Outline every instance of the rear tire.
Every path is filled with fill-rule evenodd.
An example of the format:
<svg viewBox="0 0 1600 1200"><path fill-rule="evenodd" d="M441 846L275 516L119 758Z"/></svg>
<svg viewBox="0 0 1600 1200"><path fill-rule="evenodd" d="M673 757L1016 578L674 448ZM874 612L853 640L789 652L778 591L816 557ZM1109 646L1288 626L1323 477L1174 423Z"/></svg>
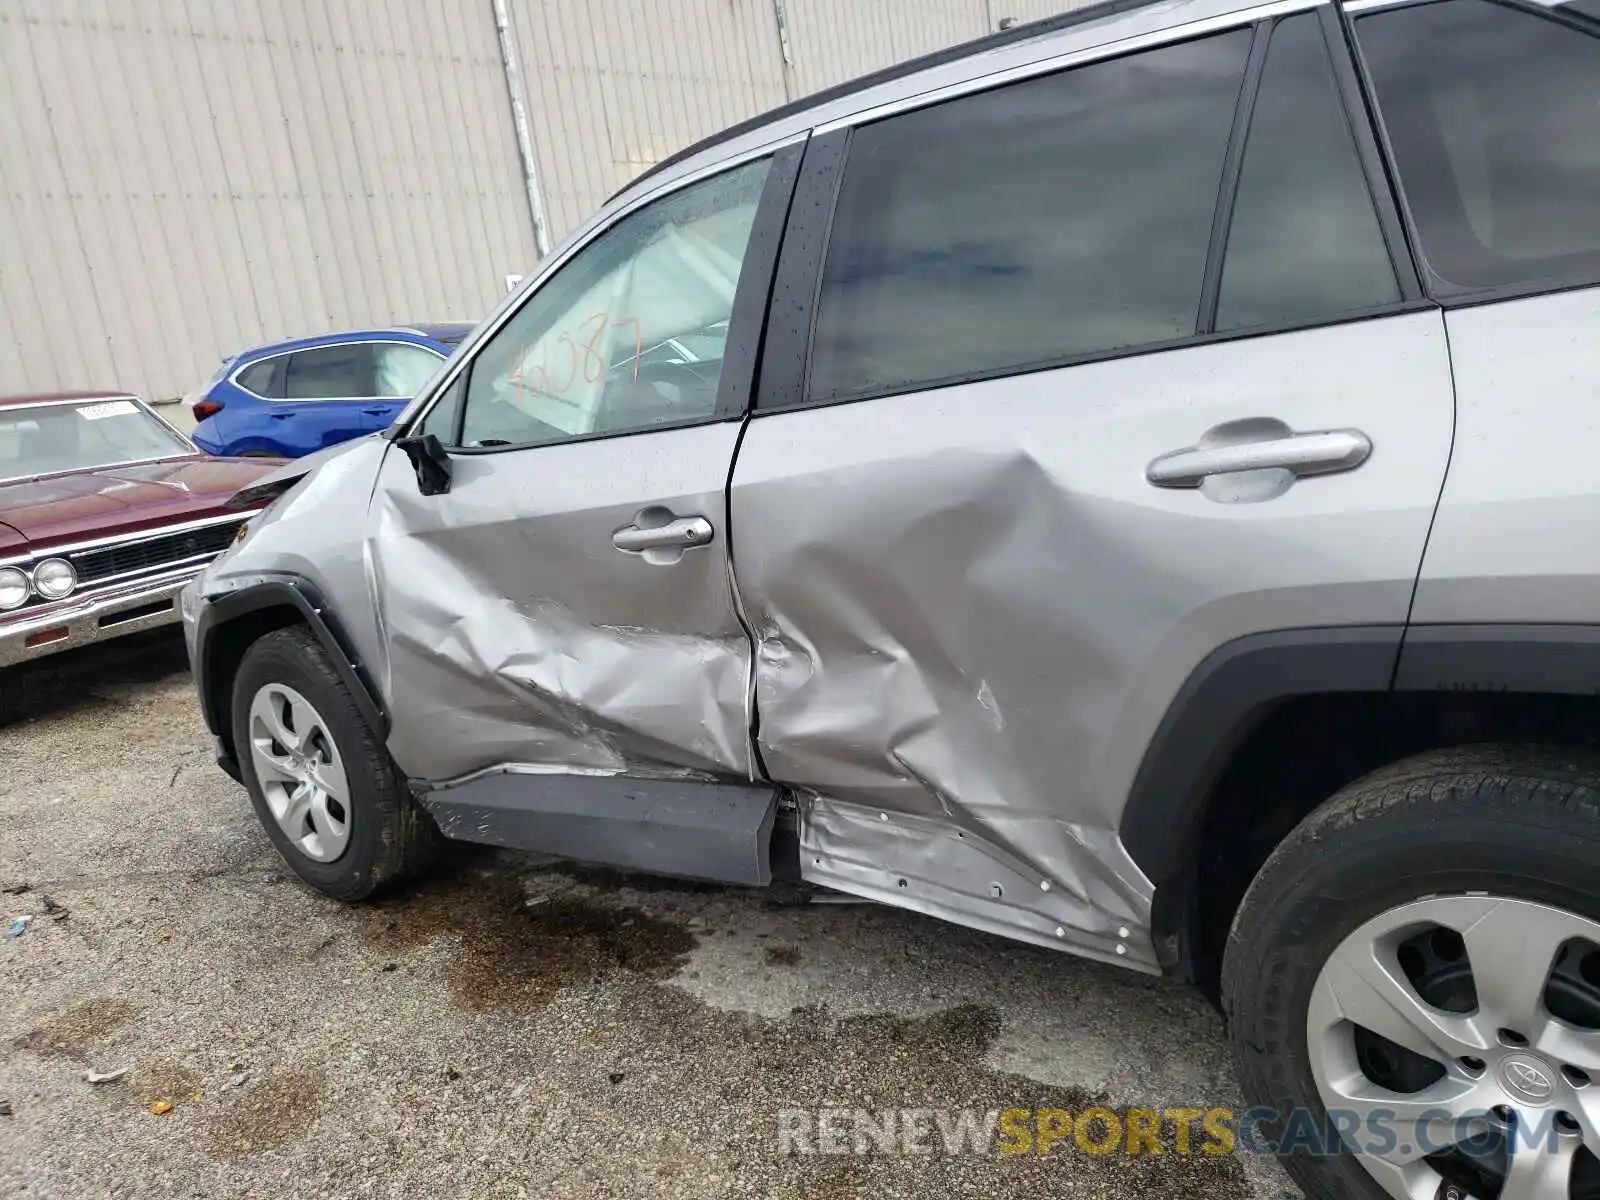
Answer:
<svg viewBox="0 0 1600 1200"><path fill-rule="evenodd" d="M376 733L370 728L323 647L305 626L292 626L266 634L247 650L236 676L232 701L233 735L242 777L262 826L288 865L311 887L341 902L364 900L422 873L436 858L442 839L430 817L418 807ZM292 696L300 730L269 717L282 736L275 741L263 721L263 713ZM294 773L341 785L324 789L300 784L272 763L288 764ZM321 808L314 814L312 800L321 794Z"/></svg>
<svg viewBox="0 0 1600 1200"><path fill-rule="evenodd" d="M1474 1113L1510 1112L1496 1159L1493 1145L1466 1163L1459 1146L1392 1167L1377 1155L1357 1155L1338 1135L1329 1139L1331 1153L1277 1143L1280 1161L1310 1197L1381 1199L1416 1186L1414 1194L1491 1195L1505 1179L1505 1130L1549 1122L1576 1194L1587 1194L1599 1138L1561 1125L1563 1112L1584 1116L1589 1081L1572 1028L1600 1055L1600 980L1599 959L1585 949L1600 933L1600 757L1592 752L1539 747L1479 746L1437 751L1391 765L1351 784L1310 814L1274 851L1249 888L1236 915L1225 953L1222 986L1234 1053L1248 1103L1277 1111L1258 1127L1264 1144L1285 1136L1285 1116L1300 1108L1307 1127L1326 1131L1330 1099L1348 1119L1370 1095L1451 1095ZM1412 1124L1419 1146L1441 1147L1433 1128ZM1516 1159L1517 1169L1544 1170L1531 1159ZM1547 1194L1567 1197L1568 1189L1555 1181Z"/></svg>

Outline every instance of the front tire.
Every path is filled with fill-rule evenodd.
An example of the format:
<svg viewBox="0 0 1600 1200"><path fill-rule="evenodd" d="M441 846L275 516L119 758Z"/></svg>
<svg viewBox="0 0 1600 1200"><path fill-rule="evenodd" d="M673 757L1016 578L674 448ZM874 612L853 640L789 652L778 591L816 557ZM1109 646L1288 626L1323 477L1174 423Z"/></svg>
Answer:
<svg viewBox="0 0 1600 1200"><path fill-rule="evenodd" d="M1308 1196L1344 1200L1448 1195L1565 1200L1600 1195L1600 838L1600 757L1588 751L1483 745L1438 751L1394 764L1349 785L1308 816L1272 854L1250 887L1235 917L1224 959L1223 1000L1238 1068L1249 1103L1272 1111L1258 1129Z"/></svg>
<svg viewBox="0 0 1600 1200"><path fill-rule="evenodd" d="M312 888L341 901L362 901L422 872L435 857L441 838L431 819L415 803L377 734L369 727L322 645L304 626L292 626L264 635L247 650L235 679L232 706L233 735L242 777L262 826L287 864Z"/></svg>

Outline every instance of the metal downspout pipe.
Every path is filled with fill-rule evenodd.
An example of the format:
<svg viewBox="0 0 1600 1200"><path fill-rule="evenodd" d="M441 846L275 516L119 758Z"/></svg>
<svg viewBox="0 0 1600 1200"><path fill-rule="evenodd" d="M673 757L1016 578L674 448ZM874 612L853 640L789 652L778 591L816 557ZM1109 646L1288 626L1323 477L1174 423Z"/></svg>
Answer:
<svg viewBox="0 0 1600 1200"><path fill-rule="evenodd" d="M550 247L548 224L543 197L540 188L523 82L516 49L516 38L510 11L510 0L492 0L493 10L507 92L509 99L520 166L532 223L536 249L541 258L548 254Z"/></svg>

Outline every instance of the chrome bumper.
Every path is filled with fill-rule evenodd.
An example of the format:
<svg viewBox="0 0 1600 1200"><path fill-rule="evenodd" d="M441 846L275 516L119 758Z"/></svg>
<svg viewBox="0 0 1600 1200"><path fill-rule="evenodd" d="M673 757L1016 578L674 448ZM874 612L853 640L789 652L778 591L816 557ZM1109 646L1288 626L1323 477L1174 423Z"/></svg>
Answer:
<svg viewBox="0 0 1600 1200"><path fill-rule="evenodd" d="M0 618L0 668L179 622L178 595L203 568L191 567L96 592Z"/></svg>

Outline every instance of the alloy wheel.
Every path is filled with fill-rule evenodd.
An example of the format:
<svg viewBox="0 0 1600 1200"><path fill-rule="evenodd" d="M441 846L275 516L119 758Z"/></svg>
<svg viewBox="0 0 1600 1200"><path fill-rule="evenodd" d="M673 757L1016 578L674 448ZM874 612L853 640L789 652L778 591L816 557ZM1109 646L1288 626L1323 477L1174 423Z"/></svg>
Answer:
<svg viewBox="0 0 1600 1200"><path fill-rule="evenodd" d="M1382 1187L1399 1200L1431 1200L1450 1193L1490 1200L1595 1200L1600 1190L1600 924L1566 910L1535 902L1479 894L1428 898L1394 908L1364 923L1337 946L1318 975L1308 1008L1306 1033L1311 1070L1332 1125Z"/></svg>
<svg viewBox="0 0 1600 1200"><path fill-rule="evenodd" d="M322 716L304 696L289 686L273 682L260 688L252 700L249 716L250 754L265 802L281 830L296 850L317 863L336 861L348 847L352 828L348 781L338 747Z"/></svg>

